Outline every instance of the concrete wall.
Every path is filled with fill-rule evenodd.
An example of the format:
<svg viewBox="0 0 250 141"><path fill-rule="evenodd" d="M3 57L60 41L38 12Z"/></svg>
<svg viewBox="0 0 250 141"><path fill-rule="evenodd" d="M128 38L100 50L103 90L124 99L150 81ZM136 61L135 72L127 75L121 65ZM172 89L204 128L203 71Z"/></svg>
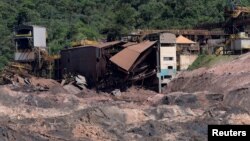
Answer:
<svg viewBox="0 0 250 141"><path fill-rule="evenodd" d="M242 39L237 39L232 41L231 45L231 49L234 50L249 49L250 49L250 38L244 38Z"/></svg>
<svg viewBox="0 0 250 141"><path fill-rule="evenodd" d="M187 70L190 65L197 59L198 55L180 55L180 69L181 71L186 70Z"/></svg>
<svg viewBox="0 0 250 141"><path fill-rule="evenodd" d="M172 77L176 74L177 68L177 59L176 50L177 52L176 43L176 37L174 34L168 33L164 33L160 35L160 64L161 76L162 84L165 84L169 82Z"/></svg>
<svg viewBox="0 0 250 141"><path fill-rule="evenodd" d="M172 66L175 71L176 69L176 47L172 46L174 47L161 47L160 51L160 55L161 59L160 57L161 66L161 70L166 69L168 69L169 66ZM170 56L173 59L171 60L170 61Z"/></svg>
<svg viewBox="0 0 250 141"><path fill-rule="evenodd" d="M161 83L167 83L169 80L170 79L176 74L177 66L176 48L176 47L177 46L173 46L169 47L161 47L160 50L160 61L161 73L161 77L163 77L163 82Z"/></svg>

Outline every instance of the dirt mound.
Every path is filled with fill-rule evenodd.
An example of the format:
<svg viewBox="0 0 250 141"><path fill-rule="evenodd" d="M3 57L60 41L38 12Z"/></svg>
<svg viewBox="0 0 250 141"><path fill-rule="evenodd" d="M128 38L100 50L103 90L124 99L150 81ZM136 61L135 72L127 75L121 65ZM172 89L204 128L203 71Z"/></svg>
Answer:
<svg viewBox="0 0 250 141"><path fill-rule="evenodd" d="M79 101L78 100L76 96L67 94L59 93L61 94L55 94L57 95L47 92L40 93L42 92L34 93L30 93L32 92L27 93L14 90L16 89L13 90L11 86L1 86L0 89L0 105L6 106L9 107L15 107L19 105L24 105L34 107L43 108L47 109L45 108L70 108L78 106Z"/></svg>
<svg viewBox="0 0 250 141"><path fill-rule="evenodd" d="M249 84L250 75L249 70L250 72L250 54L246 54L230 62L218 65L211 68L203 68L189 72L184 72L178 75L178 77L172 81L169 85L168 90L168 92L181 91L187 92L208 91L216 93L226 93L230 91L236 87L244 87Z"/></svg>
<svg viewBox="0 0 250 141"><path fill-rule="evenodd" d="M187 107L194 109L206 108L212 105L215 105L222 102L224 97L224 95L222 94L216 94L208 92L204 91L206 92L187 93L179 92L171 93L166 96L166 100L167 100L169 105L176 105L180 106Z"/></svg>
<svg viewBox="0 0 250 141"><path fill-rule="evenodd" d="M225 99L221 95L207 92L187 93L178 92L166 95L158 94L150 94L152 91L132 89L123 93L118 97L106 94L101 95L89 90L89 95L85 92L76 95L70 94L50 94L49 92L29 93L12 91L9 87L5 86L1 88L5 93L0 93L1 97L8 97L0 102L0 112L2 116L0 122L0 138L7 140L36 140L40 141L47 140L55 140L59 141L64 140L108 140L112 141L119 140L139 140L143 141L148 140L152 141L165 140L205 140L207 132L207 124L211 124L242 123L246 124L250 121L247 113L236 111L232 108L223 107L223 103L222 99ZM16 100L16 106L11 106L5 104L7 103L13 105L9 100ZM133 92L130 96L128 92Z"/></svg>
<svg viewBox="0 0 250 141"><path fill-rule="evenodd" d="M236 59L231 62L226 63L218 65L208 69L203 68L196 70L188 72L184 72L178 75L178 77L171 82L168 87L168 92L181 91L191 93L195 93L198 91L207 91L217 94L212 98L218 99L222 99L225 106L228 106L240 111L244 110L249 112L250 107L249 102L250 74L250 53L243 55ZM182 101L186 98L181 98Z"/></svg>
<svg viewBox="0 0 250 141"><path fill-rule="evenodd" d="M250 87L246 88L245 86L245 88L241 88L230 91L228 94L226 94L224 102L225 105L238 109L246 110L249 114L250 112Z"/></svg>
<svg viewBox="0 0 250 141"><path fill-rule="evenodd" d="M249 124L250 120L249 109L250 109L249 100L250 87L248 71L250 58L249 54L236 59L232 63L228 63L208 69L203 68L189 72L184 72L171 82L168 88L170 93L166 94L158 94L152 91L133 87L125 92L115 91L119 94L98 93L93 90L83 89L82 91L73 85L62 86L56 82L44 79L38 80L33 80L32 85L28 84L21 85L15 83L11 85L0 86L0 138L3 140L36 140L40 141L47 140L63 141L76 140L100 140L117 141L115 140L162 141L166 140L173 141L178 140L182 141L191 140L206 140L207 136L207 124ZM234 67L236 66L242 69L240 72ZM40 89L47 87L49 89Z"/></svg>

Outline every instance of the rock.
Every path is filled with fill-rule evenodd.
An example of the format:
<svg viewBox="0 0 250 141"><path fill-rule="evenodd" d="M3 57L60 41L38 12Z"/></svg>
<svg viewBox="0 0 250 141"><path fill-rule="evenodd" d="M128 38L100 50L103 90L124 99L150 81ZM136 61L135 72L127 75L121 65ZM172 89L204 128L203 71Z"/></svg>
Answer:
<svg viewBox="0 0 250 141"><path fill-rule="evenodd" d="M51 94L57 94L64 93L68 93L66 89L65 89L59 84L55 85L53 86L55 87L50 88L49 91Z"/></svg>
<svg viewBox="0 0 250 141"><path fill-rule="evenodd" d="M178 92L174 93L168 94L165 101L168 101L169 103L169 105L176 105L180 106L193 108L193 109L201 107L200 106L200 100L199 102L198 98L196 94L192 94L180 92Z"/></svg>
<svg viewBox="0 0 250 141"><path fill-rule="evenodd" d="M62 87L67 90L68 93L73 94L75 94L73 95L77 94L81 92L81 90L73 85L69 84L70 85L66 85Z"/></svg>
<svg viewBox="0 0 250 141"><path fill-rule="evenodd" d="M123 109L122 111L124 112L126 124L130 124L143 122L148 120L150 119L144 111L137 109Z"/></svg>
<svg viewBox="0 0 250 141"><path fill-rule="evenodd" d="M83 89L86 89L87 83L86 78L84 76L78 75L75 77L76 85Z"/></svg>
<svg viewBox="0 0 250 141"><path fill-rule="evenodd" d="M66 80L62 80L61 82L61 86L64 86L66 82Z"/></svg>
<svg viewBox="0 0 250 141"><path fill-rule="evenodd" d="M229 93L225 95L224 101L223 103L227 106L239 109L244 110L248 112L250 112L250 88L239 88L234 90L233 90L229 92Z"/></svg>
<svg viewBox="0 0 250 141"><path fill-rule="evenodd" d="M35 77L31 77L29 80L32 86L38 86L52 88L55 86L61 85L56 81L51 79L39 78Z"/></svg>
<svg viewBox="0 0 250 141"><path fill-rule="evenodd" d="M26 79L21 78L23 77L17 76L18 83L22 85L23 85L27 84L25 80Z"/></svg>
<svg viewBox="0 0 250 141"><path fill-rule="evenodd" d="M182 95L178 97L175 99L175 103L180 106L187 106L194 107L199 105L197 100L197 96L192 94L184 94L186 95Z"/></svg>
<svg viewBox="0 0 250 141"><path fill-rule="evenodd" d="M164 105L157 107L156 112L156 116L157 114L158 118L162 119L165 118L169 118L173 119L177 117L183 117L190 116L194 116L195 114L190 108L186 108L178 106L171 106L167 105Z"/></svg>
<svg viewBox="0 0 250 141"><path fill-rule="evenodd" d="M169 102L167 98L166 99L167 96L163 94L157 94L153 96L148 98L147 101L148 102L150 102L148 103L154 105L163 104L169 104Z"/></svg>
<svg viewBox="0 0 250 141"><path fill-rule="evenodd" d="M115 90L111 92L112 95L118 97L120 97L122 95L120 90L119 89L115 89Z"/></svg>
<svg viewBox="0 0 250 141"><path fill-rule="evenodd" d="M227 117L227 118L229 124L234 124L235 125L236 124L243 125L241 124L245 125L249 125L250 123L250 115L245 113L246 114L232 114Z"/></svg>

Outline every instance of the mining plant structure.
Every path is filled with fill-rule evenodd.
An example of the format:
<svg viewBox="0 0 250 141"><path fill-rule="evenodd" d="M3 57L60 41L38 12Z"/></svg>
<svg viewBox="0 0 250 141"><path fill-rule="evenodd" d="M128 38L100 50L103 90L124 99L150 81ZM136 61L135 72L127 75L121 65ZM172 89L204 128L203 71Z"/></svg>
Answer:
<svg viewBox="0 0 250 141"><path fill-rule="evenodd" d="M236 34L240 32L245 32L245 30L247 23L250 23L250 7L244 6L240 0L234 1L236 0L229 0L228 4L229 5L225 7L224 11L225 23L224 28L225 26L225 32L229 34Z"/></svg>
<svg viewBox="0 0 250 141"><path fill-rule="evenodd" d="M13 39L15 46L14 58L12 62L8 65L5 68L2 74L3 78L5 78L5 80L11 80L15 74L24 75L30 75L30 74L38 76L47 77L51 73L52 69L53 56L52 58L49 54L49 53L46 42L47 38L47 32L45 27L31 25L21 25L14 28L14 34Z"/></svg>
<svg viewBox="0 0 250 141"><path fill-rule="evenodd" d="M195 28L202 29L207 29L211 30L220 28L224 29L224 33L228 36L226 36L225 46L223 50L225 55L226 54L231 53L236 54L241 53L244 51L249 51L250 49L250 39L247 32L248 25L250 24L250 6L246 6L240 1L242 0L228 0L227 6L225 6L224 11L224 21L216 23L207 23L199 25Z"/></svg>
<svg viewBox="0 0 250 141"><path fill-rule="evenodd" d="M226 46L225 49L233 51L233 53L237 53L250 50L250 39L247 32L246 31L247 25L249 25L250 21L250 7L244 6L243 5L240 0L234 1L236 0L229 0L228 5L225 9L224 13L225 21L224 29L226 33L230 35L226 42Z"/></svg>

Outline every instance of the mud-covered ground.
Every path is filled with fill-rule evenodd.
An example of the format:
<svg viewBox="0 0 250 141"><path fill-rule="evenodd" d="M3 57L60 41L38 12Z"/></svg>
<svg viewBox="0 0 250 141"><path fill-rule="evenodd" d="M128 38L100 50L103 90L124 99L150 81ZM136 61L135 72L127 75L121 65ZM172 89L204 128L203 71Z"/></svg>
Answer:
<svg viewBox="0 0 250 141"><path fill-rule="evenodd" d="M1 115L0 122L0 140L42 140L88 140L92 141L115 140L139 140L143 141L147 140L151 141L180 140L206 140L207 128L207 124L228 124L232 123L245 124L250 123L250 117L244 109L234 109L223 103L224 97L222 94L212 93L207 92L189 93L176 92L167 95L159 94L150 91L132 88L118 97L103 93L99 95L92 91L82 92L76 95L61 93L52 94L48 92L36 93L29 93L12 90L12 86L2 86L0 89L1 94L0 103L0 111Z"/></svg>
<svg viewBox="0 0 250 141"><path fill-rule="evenodd" d="M127 91L115 96L105 93L97 93L91 90L85 90L79 93L72 94L61 86L59 84L53 83L49 90L44 92L35 90L29 87L22 87L14 85L8 85L0 86L0 141L25 141L29 140L44 141L50 140L87 141L128 141L126 140L144 141L207 140L207 124L250 124L250 117L249 113L250 109L250 87L248 70L250 73L250 55L247 54L227 64L219 65L209 69L203 68L189 72L185 72L179 75L169 86L167 94L158 94L152 91L141 89L131 88Z"/></svg>

